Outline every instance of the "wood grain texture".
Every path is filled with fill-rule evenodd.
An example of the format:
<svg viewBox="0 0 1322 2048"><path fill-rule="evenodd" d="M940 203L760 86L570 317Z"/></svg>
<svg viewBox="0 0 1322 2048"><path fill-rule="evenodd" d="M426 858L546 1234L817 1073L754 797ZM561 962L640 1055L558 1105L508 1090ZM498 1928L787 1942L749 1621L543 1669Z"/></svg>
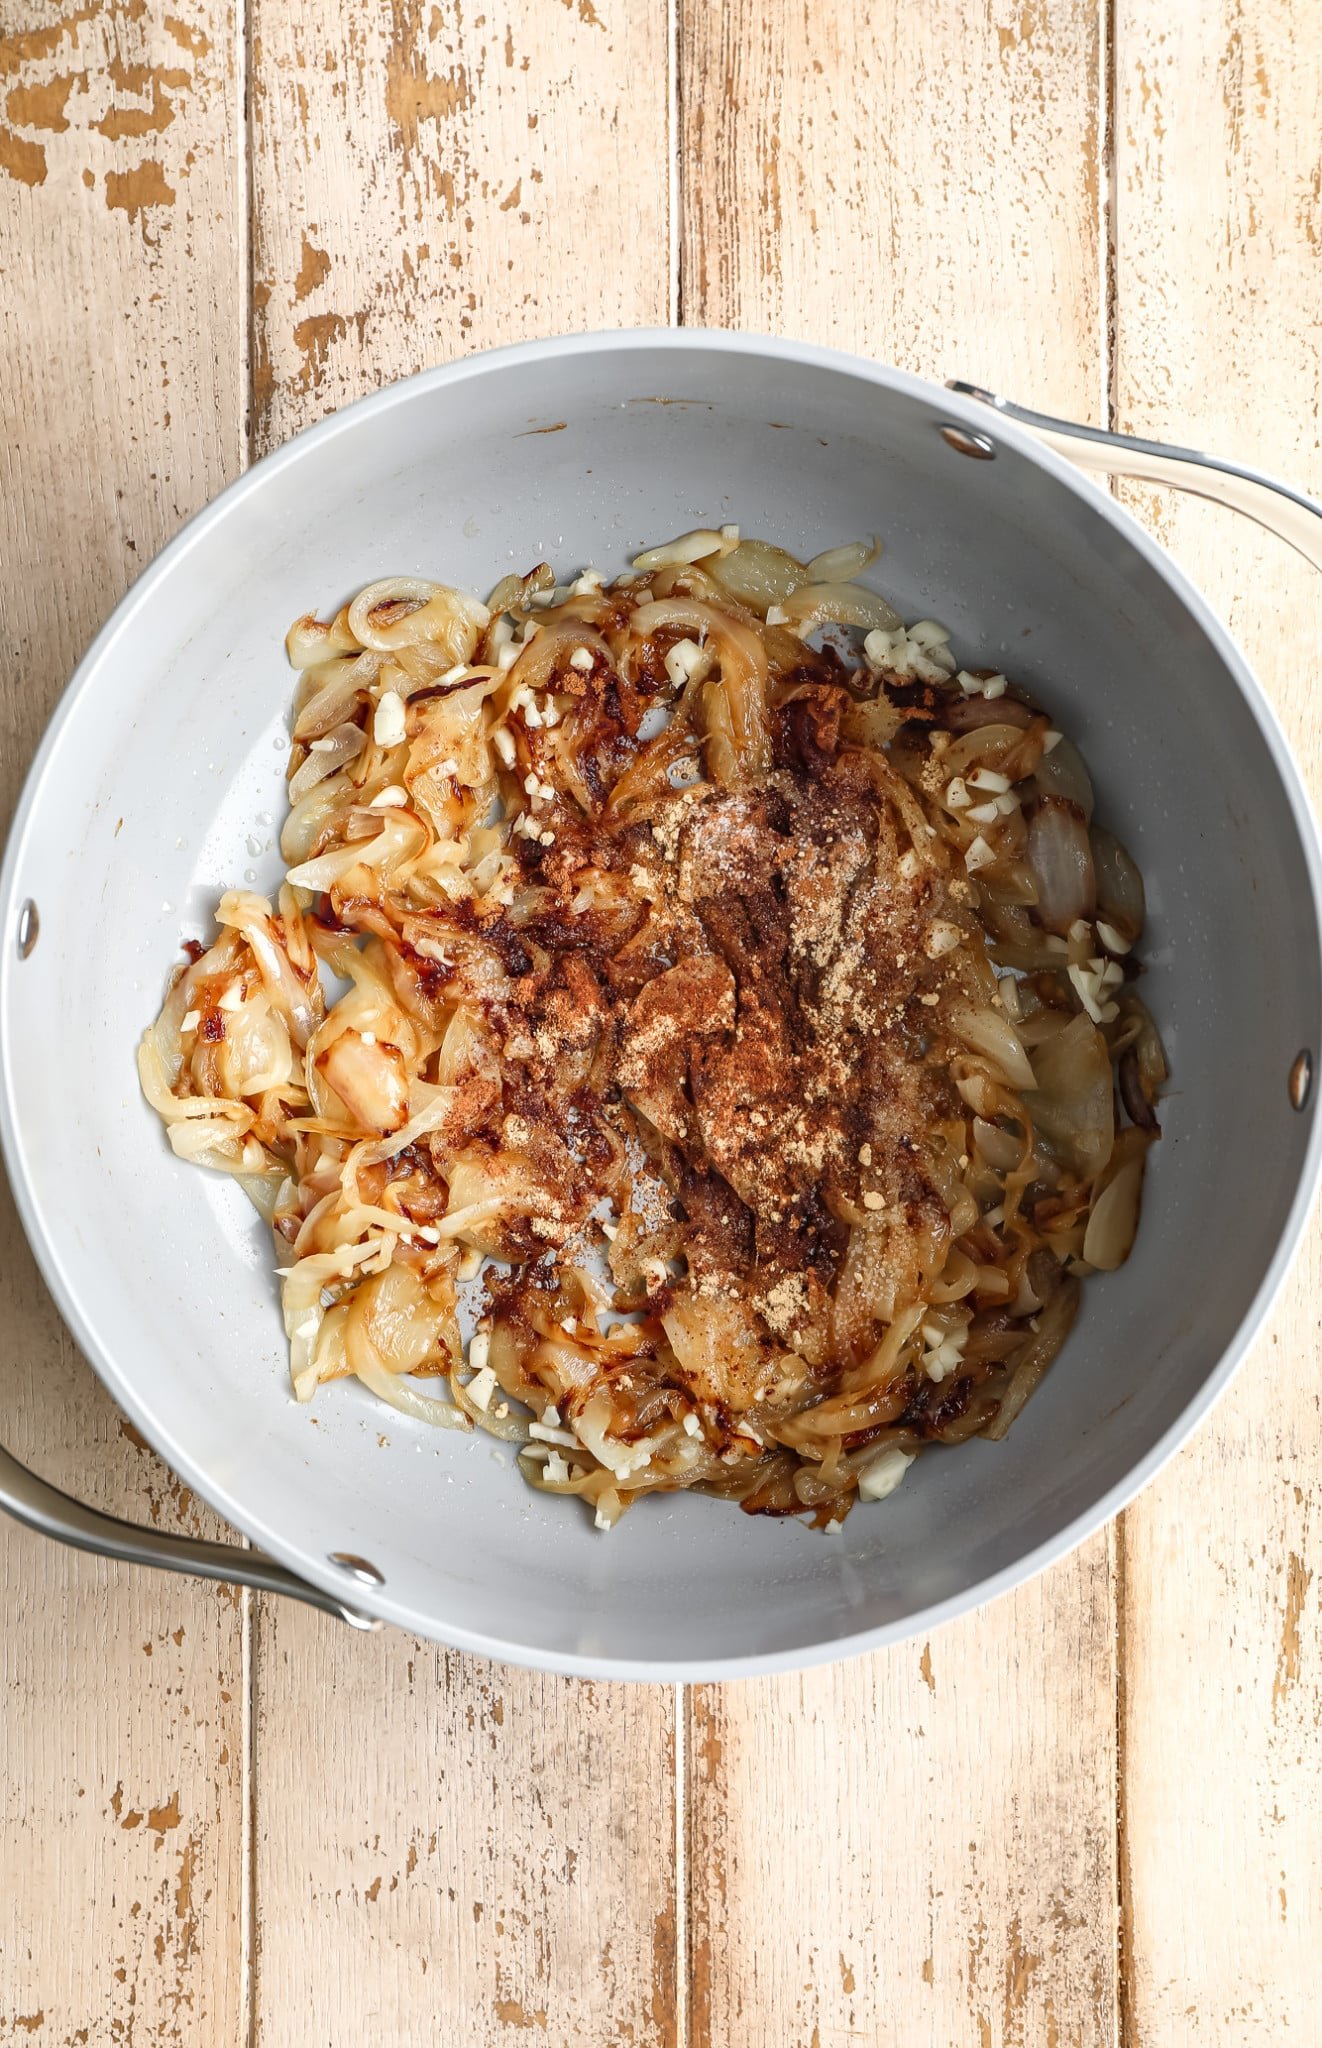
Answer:
<svg viewBox="0 0 1322 2048"><path fill-rule="evenodd" d="M1322 1239L1316 1224L1272 1327L1196 1441L1126 1517L1123 1532L1123 1784L1127 2038L1138 2046L1317 2039L1317 1956L1322 1927L1322 1739L1317 1708L1322 1651L1318 1345ZM1261 464L1317 494L1322 488L1319 418L1322 290L1322 15L1274 0L1173 10L1150 0L1121 0L1116 21L1124 60L1117 111L1117 406L1120 425ZM1231 624L1277 706L1318 799L1322 780L1315 683L1322 594L1315 571L1249 524L1191 500L1133 492L1134 501Z"/></svg>
<svg viewBox="0 0 1322 2048"><path fill-rule="evenodd" d="M902 2048L1106 2043L1116 2029L1115 1692L1111 1539L1105 1534L1033 1586L921 1644L806 1678L697 1690L691 1703L689 1845L693 2042L822 2048L872 2039ZM708 8L693 1L683 10L680 77L685 173L681 302L686 320L787 331L858 348L927 374L982 377L1064 412L1096 417L1106 379L1098 171L1104 128L1100 15L1090 7L848 5Z"/></svg>
<svg viewBox="0 0 1322 2048"><path fill-rule="evenodd" d="M928 375L956 374L1033 392L1077 416L1096 417L1103 398L1104 273L1100 197L1105 124L1100 6L1086 0L1043 6L999 0L938 0L917 8L896 0L853 0L828 8L802 0L710 6L683 0L679 55L683 205L681 304L685 322L758 328L858 349Z"/></svg>
<svg viewBox="0 0 1322 2048"><path fill-rule="evenodd" d="M1316 2036L1322 1584L1316 1477L1322 1232L1316 1231L1270 1334L1200 1438L1113 1532L997 1607L909 1648L802 1678L696 1691L678 1732L670 1692L583 1686L482 1665L397 1636L364 1641L301 1609L263 1606L249 1657L244 1605L222 1590L78 1558L0 1523L0 2042L267 2044L510 2042L908 2048L1195 2048ZM81 0L0 0L0 823L55 695L98 621L173 529L243 463L245 405L258 449L402 371L536 332L664 320L680 226L683 316L835 340L931 374L979 377L1074 416L1097 417L1110 391L1121 426L1203 441L1322 490L1322 18L1296 0L1115 1L1109 50L1101 0L679 4L682 224L668 218L666 16L661 0L364 0ZM218 1532L116 1413L62 1331L7 1206L0 1217L3 1438L43 1472L113 1511ZM1310 571L1227 513L1131 494L1247 643L1319 791L1322 756L1311 699L1322 602ZM675 1898L675 1735L688 1754L687 1905ZM1114 156L1110 307L1104 217L1108 135ZM251 220L245 213L244 60L251 121Z"/></svg>
<svg viewBox="0 0 1322 2048"><path fill-rule="evenodd" d="M286 1609L272 1612L260 1638L256 1735L257 2044L447 2043L480 2044L517 2038L616 2048L675 2042L674 1765L670 1690L570 1683L481 1663L391 1634L345 1645L343 1630Z"/></svg>
<svg viewBox="0 0 1322 2048"><path fill-rule="evenodd" d="M675 2038L674 1693L589 1686L489 1666L399 1638L357 1641L308 1612L262 1602L255 1651L255 2008L259 2043L307 2039L342 2048L363 2040L483 2043L529 2031L552 2042L665 2043ZM402 4L347 11L324 0L257 0L253 13L255 414L261 447L392 377L469 350L560 329L665 321L667 303L666 32L663 6L549 1L486 12ZM575 230L571 260L553 252Z"/></svg>
<svg viewBox="0 0 1322 2048"><path fill-rule="evenodd" d="M667 46L665 0L499 0L488 8L405 0L346 9L338 0L253 0L255 398L260 434L268 442L395 377L476 349L567 330L666 322L668 301Z"/></svg>
<svg viewBox="0 0 1322 2048"><path fill-rule="evenodd" d="M1034 2048L1048 2041L1094 2048L1115 2038L1112 1599L1105 1542L973 1620L951 1625L928 1641L794 1678L694 1689L690 1719L691 2041L831 2047L861 2040L902 2048L992 2043Z"/></svg>
<svg viewBox="0 0 1322 2048"><path fill-rule="evenodd" d="M0 9L0 820L7 820L23 768L56 696L96 624L162 542L240 466L245 373L237 23L225 0L184 0L166 17L134 0L58 8L6 0ZM246 2023L242 1941L244 1614L228 1590L106 1566L0 1524L5 1610L0 1666L0 2041L239 2043ZM0 1398L5 1442L49 1477L104 1508L214 1536L220 1530L121 1419L73 1348L41 1286L6 1195L0 1220Z"/></svg>

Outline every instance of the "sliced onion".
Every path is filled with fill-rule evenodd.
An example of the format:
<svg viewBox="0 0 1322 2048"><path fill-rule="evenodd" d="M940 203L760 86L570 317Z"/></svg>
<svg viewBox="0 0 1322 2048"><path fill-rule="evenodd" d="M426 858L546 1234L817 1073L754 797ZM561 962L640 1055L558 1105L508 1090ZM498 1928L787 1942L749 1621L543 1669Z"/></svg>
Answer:
<svg viewBox="0 0 1322 2048"><path fill-rule="evenodd" d="M954 741L941 757L941 774L961 775L980 766L1003 772L1013 784L1031 774L1040 750L1040 744L1016 723L1000 717L977 724ZM1005 700L997 700L990 708L999 713Z"/></svg>
<svg viewBox="0 0 1322 2048"><path fill-rule="evenodd" d="M176 1157L232 1174L249 1170L243 1167L244 1144L241 1133L233 1122L213 1118L195 1119L169 1122L166 1127L167 1140Z"/></svg>
<svg viewBox="0 0 1322 2048"><path fill-rule="evenodd" d="M292 737L304 742L324 736L348 717L360 692L365 691L376 680L381 668L381 657L375 653L365 653L353 658L344 658L307 672L313 689L295 718Z"/></svg>
<svg viewBox="0 0 1322 2048"><path fill-rule="evenodd" d="M944 708L944 723L949 730L960 733L969 732L982 727L998 725L1011 725L1022 731L1031 725L1035 715L1028 706L1007 695L993 699L977 694L954 697Z"/></svg>
<svg viewBox="0 0 1322 2048"><path fill-rule="evenodd" d="M294 867L311 857L314 846L318 843L338 808L352 798L353 793L341 781L329 779L317 785L295 804L285 821L280 834L280 851L288 867Z"/></svg>
<svg viewBox="0 0 1322 2048"><path fill-rule="evenodd" d="M667 627L680 626L692 637L706 639L719 653L720 670L718 683L703 681L701 671L685 688L698 696L708 740L709 767L714 749L721 765L716 771L728 782L751 781L765 774L772 760L765 693L767 662L761 633L720 610L686 598L671 598L640 605L633 615L633 629L646 636ZM628 780L627 774L612 796L613 803Z"/></svg>
<svg viewBox="0 0 1322 2048"><path fill-rule="evenodd" d="M1133 1122L1145 1131L1155 1132L1159 1129L1152 1105L1168 1077L1168 1067L1160 1037L1146 1006L1132 991L1126 990L1117 998L1122 1017L1114 1032L1112 1052L1119 1054L1118 1076L1122 1100Z"/></svg>
<svg viewBox="0 0 1322 2048"><path fill-rule="evenodd" d="M1002 1013L989 1009L973 1009L962 1007L951 1011L949 1023L961 1042L991 1060L1006 1081L1015 1088L1032 1089L1037 1085L1033 1066L1014 1027Z"/></svg>
<svg viewBox="0 0 1322 2048"><path fill-rule="evenodd" d="M1068 1012L1043 1004L1021 1019L1018 1027L1025 1046L1031 1049L1044 1043L1068 1027L1077 1012ZM1052 955L1039 955L1039 964L1052 965L1059 957Z"/></svg>
<svg viewBox="0 0 1322 2048"><path fill-rule="evenodd" d="M461 1090L454 1087L434 1087L424 1082L414 1081L409 1098L410 1115L406 1124L362 1148L361 1163L365 1166L388 1161L444 1124L459 1104Z"/></svg>
<svg viewBox="0 0 1322 2048"><path fill-rule="evenodd" d="M987 1120L996 1115L1000 1106L1004 1083L992 1078L984 1066L973 1060L955 1059L950 1062L950 1075L960 1095L969 1108L973 1109L975 1116Z"/></svg>
<svg viewBox="0 0 1322 2048"><path fill-rule="evenodd" d="M324 738L327 744L311 750L289 781L288 792L291 805L296 804L314 788L341 767L357 757L365 745L365 736L361 728L351 723L344 723L333 728Z"/></svg>
<svg viewBox="0 0 1322 2048"><path fill-rule="evenodd" d="M380 1135L397 1132L405 1122L408 1114L409 1088L404 1056L395 1045L367 1041L356 1029L348 1028L338 1033L316 1057L316 1068L361 1130Z"/></svg>
<svg viewBox="0 0 1322 2048"><path fill-rule="evenodd" d="M448 1371L452 1340L458 1343L458 1331L453 1319L453 1293L443 1275L438 1283L443 1299L436 1300L410 1265L393 1260L361 1283L352 1296L345 1332L346 1357L349 1370L359 1373L362 1366L381 1366L392 1376L412 1373L441 1357Z"/></svg>
<svg viewBox="0 0 1322 2048"><path fill-rule="evenodd" d="M1069 739L1062 736L1049 753L1044 753L1036 769L1036 784L1043 795L1064 798L1076 804L1087 822L1091 822L1094 805L1093 787L1087 769L1077 748Z"/></svg>
<svg viewBox="0 0 1322 2048"><path fill-rule="evenodd" d="M1029 826L1027 854L1038 884L1038 914L1041 923L1050 931L1064 937L1077 919L1091 917L1094 908L1095 882L1091 847L1084 813L1073 800L1055 796L1043 798L1037 806Z"/></svg>
<svg viewBox="0 0 1322 2048"><path fill-rule="evenodd" d="M720 559L706 563L707 571L721 586L723 590L761 615L774 605L784 606L786 599L806 581L806 572L802 564L785 551L765 541L748 540Z"/></svg>
<svg viewBox="0 0 1322 2048"><path fill-rule="evenodd" d="M608 643L593 629L573 617L553 619L542 625L531 640L525 641L512 667L494 678L478 679L474 686L482 693L467 701L475 707L504 681L506 694L501 701L507 705L520 689L540 691L553 687L572 654L582 647L613 665L613 658Z"/></svg>
<svg viewBox="0 0 1322 2048"><path fill-rule="evenodd" d="M1035 906L1040 898L1036 875L1026 860L1019 858L1007 858L1003 851L994 866L978 873L978 886L983 902L1011 908ZM1040 943L1044 936L1039 926L1034 931L1034 941ZM1021 963L1006 961L1007 966Z"/></svg>
<svg viewBox="0 0 1322 2048"><path fill-rule="evenodd" d="M699 529L690 531L667 542L645 550L633 559L632 566L637 572L646 573L670 566L683 566L718 555L726 546L721 533L712 529Z"/></svg>
<svg viewBox="0 0 1322 2048"><path fill-rule="evenodd" d="M555 589L555 575L549 564L541 563L525 576L509 575L501 579L488 598L488 609L493 619L505 611L526 607L531 596Z"/></svg>
<svg viewBox="0 0 1322 2048"><path fill-rule="evenodd" d="M451 1393L457 1407L480 1429L499 1440L525 1445L527 1438L530 1416L522 1406L515 1407L507 1395L498 1403L490 1403L485 1410L473 1399L466 1386L454 1375L450 1382ZM495 1406L506 1405L511 1411L503 1417L495 1413Z"/></svg>
<svg viewBox="0 0 1322 2048"><path fill-rule="evenodd" d="M1066 1028L1035 1049L1036 1090L1027 1103L1037 1136L1048 1143L1057 1156L1086 1180L1094 1178L1108 1163L1114 1142L1114 1096L1110 1055L1104 1038L1086 1016L1078 1014Z"/></svg>
<svg viewBox="0 0 1322 2048"><path fill-rule="evenodd" d="M264 1173L239 1172L232 1176L267 1225L272 1225L281 1187L284 1183L284 1168L278 1166Z"/></svg>
<svg viewBox="0 0 1322 2048"><path fill-rule="evenodd" d="M1024 905L989 899L984 903L984 921L994 941L1028 948L1039 954L1042 949L1042 935L1039 928L1034 925Z"/></svg>
<svg viewBox="0 0 1322 2048"><path fill-rule="evenodd" d="M300 1050L305 1047L325 1011L320 986L316 981L306 982L297 972L274 934L269 903L246 892L232 891L222 896L217 915L220 922L238 929L250 947L268 994L288 1023L292 1037Z"/></svg>
<svg viewBox="0 0 1322 2048"><path fill-rule="evenodd" d="M296 1398L301 1401L309 1400L321 1374L315 1349L325 1316L321 1306L321 1292L335 1281L349 1278L361 1263L380 1253L380 1241L374 1238L364 1243L300 1258L282 1281L282 1311L290 1348L291 1377Z"/></svg>
<svg viewBox="0 0 1322 2048"><path fill-rule="evenodd" d="M288 870L286 878L292 886L317 892L327 890L355 865L396 870L405 861L415 857L425 848L428 838L427 828L418 817L396 810L380 813L387 821L379 834L338 847Z"/></svg>
<svg viewBox="0 0 1322 2048"><path fill-rule="evenodd" d="M991 1167L1003 1171L1015 1171L1023 1162L1026 1146L1025 1137L1003 1129L976 1115L973 1127L974 1142L978 1151Z"/></svg>
<svg viewBox="0 0 1322 2048"><path fill-rule="evenodd" d="M977 1278L977 1269L969 1258L957 1249L952 1249L939 1277L930 1285L929 1300L936 1305L947 1305L959 1301L973 1291Z"/></svg>
<svg viewBox="0 0 1322 2048"><path fill-rule="evenodd" d="M1015 1355L1009 1384L1001 1398L998 1412L983 1433L991 1440L1001 1440L1038 1385L1065 1341L1076 1315L1079 1297L1079 1283L1073 1276L1064 1275L1040 1316L1038 1329Z"/></svg>
<svg viewBox="0 0 1322 2048"><path fill-rule="evenodd" d="M1113 1271L1125 1262L1132 1247L1138 1225L1145 1160L1141 1155L1122 1165L1093 1202L1084 1238L1082 1256L1087 1263L1101 1271Z"/></svg>
<svg viewBox="0 0 1322 2048"><path fill-rule="evenodd" d="M826 623L842 624L867 630L880 629L894 632L902 623L900 615L883 597L851 583L803 583L791 593L783 606L790 624L801 633Z"/></svg>
<svg viewBox="0 0 1322 2048"><path fill-rule="evenodd" d="M140 1043L138 1051L138 1071L144 1094L169 1127L179 1121L199 1119L226 1123L225 1137L239 1137L249 1130L255 1120L253 1112L245 1105L224 1098L198 1095L176 1096L171 1091L171 1083L166 1064L153 1030L148 1030Z"/></svg>
<svg viewBox="0 0 1322 2048"><path fill-rule="evenodd" d="M809 561L805 573L805 580L810 583L840 584L850 582L870 566L881 553L880 541L874 536L870 542L854 542L823 551Z"/></svg>
<svg viewBox="0 0 1322 2048"><path fill-rule="evenodd" d="M489 609L474 596L422 578L402 576L382 579L361 590L348 609L348 623L364 647L384 654L422 640L443 646L453 663L470 660L480 634L490 621Z"/></svg>
<svg viewBox="0 0 1322 2048"><path fill-rule="evenodd" d="M1090 835L1096 881L1096 905L1099 918L1110 926L1128 945L1132 945L1142 932L1145 921L1145 893L1141 873L1125 847L1111 833L1094 825Z"/></svg>
<svg viewBox="0 0 1322 2048"><path fill-rule="evenodd" d="M1121 1098L1127 1113L1135 1126L1149 1133L1159 1134L1159 1125L1152 1105L1143 1089L1137 1054L1131 1046L1123 1054L1118 1064L1117 1075Z"/></svg>
<svg viewBox="0 0 1322 2048"><path fill-rule="evenodd" d="M405 1378L391 1373L377 1365L365 1362L357 1369L357 1378L379 1399L413 1419L441 1427L470 1431L473 1425L468 1416L458 1407L447 1401L440 1401L422 1394Z"/></svg>
<svg viewBox="0 0 1322 2048"><path fill-rule="evenodd" d="M327 625L308 614L295 621L287 634L285 644L288 659L293 667L304 670L325 662L334 656L358 652L358 641L348 626L346 614L340 613Z"/></svg>

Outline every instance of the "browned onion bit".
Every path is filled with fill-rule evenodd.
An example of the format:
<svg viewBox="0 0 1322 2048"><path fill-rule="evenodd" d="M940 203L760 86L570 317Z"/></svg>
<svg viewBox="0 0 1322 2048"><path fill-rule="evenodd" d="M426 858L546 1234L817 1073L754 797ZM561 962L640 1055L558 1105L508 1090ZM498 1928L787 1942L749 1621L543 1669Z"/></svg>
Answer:
<svg viewBox="0 0 1322 2048"><path fill-rule="evenodd" d="M1132 1123L1143 1130L1159 1136L1160 1126L1152 1105L1144 1092L1137 1053L1132 1045L1122 1056L1118 1068L1118 1082L1123 1105Z"/></svg>

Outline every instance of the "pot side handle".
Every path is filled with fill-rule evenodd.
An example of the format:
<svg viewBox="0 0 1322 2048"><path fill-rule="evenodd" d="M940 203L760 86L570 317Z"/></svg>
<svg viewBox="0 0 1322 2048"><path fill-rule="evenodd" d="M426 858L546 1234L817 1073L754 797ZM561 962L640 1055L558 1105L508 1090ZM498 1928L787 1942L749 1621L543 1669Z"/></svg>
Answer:
<svg viewBox="0 0 1322 2048"><path fill-rule="evenodd" d="M1086 470L1176 487L1242 513L1295 548L1313 566L1322 571L1322 504L1270 475L1184 447L1155 442L1046 416L963 380L948 379L947 389L977 400L1030 430L1036 437Z"/></svg>
<svg viewBox="0 0 1322 2048"><path fill-rule="evenodd" d="M298 1598L362 1631L377 1631L383 1626L379 1619L364 1614L309 1583L261 1551L197 1539L127 1522L82 1504L30 1471L0 1446L0 1510L35 1532L79 1549L123 1561L162 1568Z"/></svg>

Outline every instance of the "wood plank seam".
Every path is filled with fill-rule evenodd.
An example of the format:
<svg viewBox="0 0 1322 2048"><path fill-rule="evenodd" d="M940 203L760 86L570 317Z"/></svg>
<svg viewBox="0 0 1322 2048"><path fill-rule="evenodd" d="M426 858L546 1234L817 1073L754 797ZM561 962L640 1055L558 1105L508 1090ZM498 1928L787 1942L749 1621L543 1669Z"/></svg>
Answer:
<svg viewBox="0 0 1322 2048"><path fill-rule="evenodd" d="M256 1946L260 1927L257 1893L255 1747L257 1668L255 1632L257 1593L243 1589L241 1615L242 1754L240 1775L242 1868L240 1886L240 2011L243 2019L245 2048L254 2048L258 2033ZM240 97L237 133L240 162L236 183L242 215L237 225L244 354L242 381L244 408L240 445L240 464L245 472L255 460L256 406L256 351L253 236L254 229L253 156L252 138L253 26L249 0L234 0L236 49L235 58Z"/></svg>
<svg viewBox="0 0 1322 2048"><path fill-rule="evenodd" d="M682 169L680 152L679 53L679 22L680 0L666 0L666 53L668 252L668 325L681 325L682 229L681 193Z"/></svg>
<svg viewBox="0 0 1322 2048"><path fill-rule="evenodd" d="M0 3L0 404L3 656L0 660L0 813L62 684L108 610L174 533L241 465L242 296L232 241L241 81L231 0L192 0L175 11L119 0L70 5ZM0 1864L12 1878L0 1900L0 2036L54 2042L204 2039L233 2048L242 2042L238 1933L242 1908L240 1604L231 1587L105 1563L6 1526L0 1544L9 1557ZM43 1289L6 1199L0 1196L0 1361L8 1440L56 1483L126 1518L223 1538L227 1532L153 1452L90 1374Z"/></svg>
<svg viewBox="0 0 1322 2048"><path fill-rule="evenodd" d="M239 2008L243 2018L245 2048L253 2048L256 2038L255 1981L253 1950L257 1927L254 1782L255 1664L253 1653L253 1605L258 1596L245 1587L242 1591L241 1678L242 1694L241 1740L241 1852L239 1969L240 1973Z"/></svg>
<svg viewBox="0 0 1322 2048"><path fill-rule="evenodd" d="M684 151L686 121L683 24L682 19L684 0L667 0L668 62L668 104L672 126L671 149L672 182L670 195L672 226L670 241L672 268L670 283L670 323L677 326L688 325L685 304L684 221L687 203Z"/></svg>
<svg viewBox="0 0 1322 2048"><path fill-rule="evenodd" d="M1104 181L1099 209L1101 302L1100 309L1100 413L1109 429L1115 432L1118 419L1118 173L1117 128L1120 69L1118 0L1104 0L1099 27L1100 171ZM1111 1568L1115 1732L1113 1746L1113 1861L1115 1897L1113 1987L1113 2032L1118 2048L1129 2048L1132 2038L1132 2002L1129 1979L1133 1933L1129 1876L1123 1752L1126 1698L1126 1603L1128 1593L1124 1511L1113 1522L1110 1540Z"/></svg>
<svg viewBox="0 0 1322 2048"><path fill-rule="evenodd" d="M1123 1753L1129 1943L1128 2040L1179 2048L1210 2039L1228 2048L1316 2033L1319 1846L1317 1671L1322 1619L1317 1593L1317 1367L1322 1245L1315 1222L1270 1323L1213 1415L1127 1511ZM1322 18L1315 9L1231 1L1173 10L1158 0L1123 0L1117 119L1118 426L1208 447L1317 487L1320 444L1316 338L1321 297ZM1121 495L1197 583L1259 671L1316 800L1320 763L1312 681L1322 608L1317 580L1283 546L1195 498L1125 486Z"/></svg>
<svg viewBox="0 0 1322 2048"><path fill-rule="evenodd" d="M1121 1513L1114 1524L1113 1611L1115 1630L1115 1706L1116 1712L1115 1779L1116 1963L1115 1967L1116 2025L1119 2048L1137 2048L1131 1975L1133 1962L1134 1929L1124 1751L1127 1717L1126 1621L1128 1593L1128 1563L1126 1541L1126 1512Z"/></svg>
<svg viewBox="0 0 1322 2048"><path fill-rule="evenodd" d="M689 1687L678 1683L674 1688L674 1780L673 1784L674 1818L673 1887L675 1936L676 1942L674 2036L675 2048L689 2048L689 1971L690 1965L688 1851L688 1760L687 1715L689 1703Z"/></svg>
<svg viewBox="0 0 1322 2048"><path fill-rule="evenodd" d="M1118 326L1118 212L1117 193L1118 161L1116 128L1119 97L1118 0L1104 0L1100 30L1102 45L1100 56L1101 114L1101 169L1105 182L1100 209L1102 301L1102 360L1101 415L1111 432L1117 429L1119 411L1117 330Z"/></svg>

